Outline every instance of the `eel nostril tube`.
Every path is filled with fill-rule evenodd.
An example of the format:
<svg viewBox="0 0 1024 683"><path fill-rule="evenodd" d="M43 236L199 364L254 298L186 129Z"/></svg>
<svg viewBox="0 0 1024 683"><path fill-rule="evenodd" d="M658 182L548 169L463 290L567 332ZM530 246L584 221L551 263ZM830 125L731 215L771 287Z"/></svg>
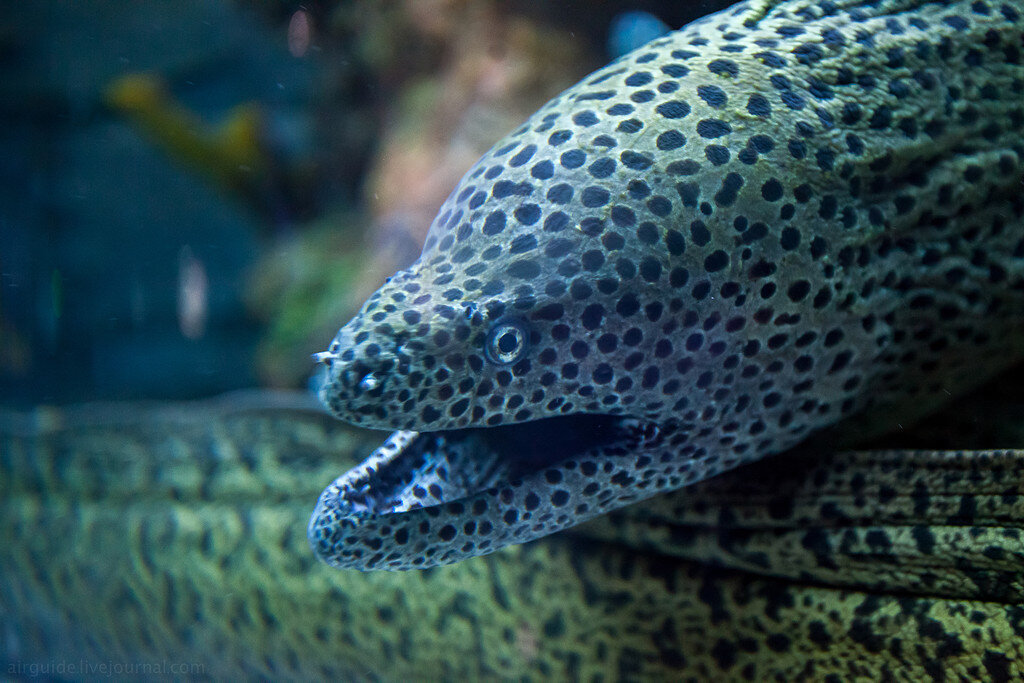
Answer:
<svg viewBox="0 0 1024 683"><path fill-rule="evenodd" d="M325 351L312 354L312 360L316 363L325 365L331 367L333 363L340 356L336 353L331 351Z"/></svg>

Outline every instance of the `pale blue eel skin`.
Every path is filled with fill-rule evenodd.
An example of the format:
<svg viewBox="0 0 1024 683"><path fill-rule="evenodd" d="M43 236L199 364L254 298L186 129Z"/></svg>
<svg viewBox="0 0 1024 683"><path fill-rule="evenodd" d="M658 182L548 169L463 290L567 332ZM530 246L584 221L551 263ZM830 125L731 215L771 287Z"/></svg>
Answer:
<svg viewBox="0 0 1024 683"><path fill-rule="evenodd" d="M540 537L665 491L679 489L744 463L782 452L838 423L826 440L910 421L999 372L1024 352L1024 63L1024 7L1019 0L938 2L922 0L757 0L711 15L629 53L558 96L484 155L456 187L433 222L420 259L379 288L318 358L329 367L321 398L335 416L364 427L397 430L378 452L325 489L309 524L308 539L319 557L336 568L411 569L449 563Z"/></svg>

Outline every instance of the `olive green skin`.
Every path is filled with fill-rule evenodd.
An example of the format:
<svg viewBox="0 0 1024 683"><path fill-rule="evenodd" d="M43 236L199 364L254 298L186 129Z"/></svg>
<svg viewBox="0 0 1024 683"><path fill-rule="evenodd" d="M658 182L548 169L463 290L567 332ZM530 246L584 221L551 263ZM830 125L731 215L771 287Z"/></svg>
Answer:
<svg viewBox="0 0 1024 683"><path fill-rule="evenodd" d="M14 678L56 663L187 666L190 677L377 680L621 678L691 680L846 680L856 677L926 680L1018 678L1024 671L1024 597L1020 569L1024 451L948 453L897 451L837 455L783 456L772 469L758 464L590 523L573 532L424 573L338 572L314 560L302 534L311 498L348 456L368 451L372 440L319 413L263 398L255 403L211 402L163 407L124 406L0 415L0 661ZM931 443L942 425L970 425L984 432L966 445L1018 439L1021 410L1008 404L1001 412L973 400L960 403L910 442ZM998 429L984 429L998 413Z"/></svg>

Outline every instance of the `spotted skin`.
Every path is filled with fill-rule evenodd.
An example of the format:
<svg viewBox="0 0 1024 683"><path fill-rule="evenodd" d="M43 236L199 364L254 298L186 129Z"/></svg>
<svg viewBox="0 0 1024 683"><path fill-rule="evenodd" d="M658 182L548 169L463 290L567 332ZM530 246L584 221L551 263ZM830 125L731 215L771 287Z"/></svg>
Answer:
<svg viewBox="0 0 1024 683"><path fill-rule="evenodd" d="M1021 357L1024 332L1024 9L1019 2L887 0L744 2L627 54L547 104L473 166L436 216L418 263L397 274L368 300L319 358L330 367L321 398L337 417L362 426L416 431L408 449L380 459L389 476L346 474L324 491L309 526L310 543L322 559L337 567L403 569L439 565L531 539L794 446L814 433L851 416L887 425L913 420ZM511 455L471 430L551 422L545 438L572 424L602 429L606 438L559 451L540 441ZM489 467L448 488L443 476L460 471L464 445L481 452ZM606 415L604 422L571 423L570 417Z"/></svg>
<svg viewBox="0 0 1024 683"><path fill-rule="evenodd" d="M368 438L319 413L273 404L202 403L177 407L121 406L109 411L43 410L14 419L0 411L0 665L9 677L30 676L28 667L63 662L199 665L187 678L303 680L600 680L1014 680L1024 675L1024 612L1020 578L1024 452L883 452L767 461L606 516L557 537L424 573L338 572L312 558L301 532L315 487L351 454L370 448ZM993 412L965 402L951 413L983 426ZM1006 423L1021 437L1020 403ZM932 441L930 429L919 434L917 444Z"/></svg>
<svg viewBox="0 0 1024 683"><path fill-rule="evenodd" d="M772 467L761 463L746 470L750 481L738 476L705 482L694 499L683 495L654 498L628 516L597 520L587 529L592 536L645 550L786 579L883 593L899 585L908 595L964 598L984 593L993 601L1017 604L1024 602L1024 578L1020 570L1024 544L1014 518L1019 492L1018 451L965 452L875 451L845 454L841 457L783 456ZM712 497L719 505L708 507L706 497ZM986 471L983 479L975 476L979 467ZM915 462L921 469L907 468L908 461Z"/></svg>

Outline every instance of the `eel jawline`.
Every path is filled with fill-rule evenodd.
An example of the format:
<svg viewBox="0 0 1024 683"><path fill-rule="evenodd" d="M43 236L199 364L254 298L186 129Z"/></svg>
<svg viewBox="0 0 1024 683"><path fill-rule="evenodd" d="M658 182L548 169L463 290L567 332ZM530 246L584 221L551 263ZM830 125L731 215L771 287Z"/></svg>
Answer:
<svg viewBox="0 0 1024 683"><path fill-rule="evenodd" d="M645 496L627 487L595 486L595 480L629 476L637 449L650 438L652 428L629 418L586 415L558 418L505 427L427 433L396 431L365 461L334 481L321 495L308 527L308 539L315 553L331 566L364 570L422 568L453 562L549 534Z"/></svg>

